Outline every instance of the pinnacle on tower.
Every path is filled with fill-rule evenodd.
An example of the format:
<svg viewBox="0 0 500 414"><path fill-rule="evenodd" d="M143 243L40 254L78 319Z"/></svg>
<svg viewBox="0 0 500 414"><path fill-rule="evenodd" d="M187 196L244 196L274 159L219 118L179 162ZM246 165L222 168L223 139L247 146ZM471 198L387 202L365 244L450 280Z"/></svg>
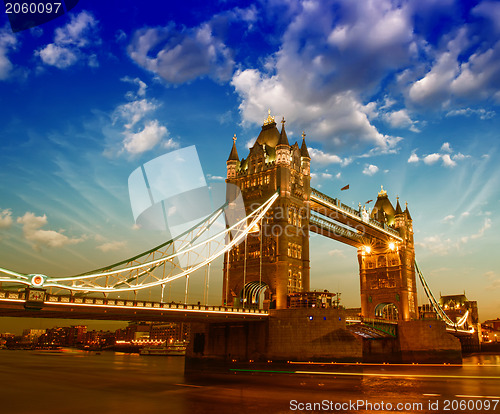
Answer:
<svg viewBox="0 0 500 414"><path fill-rule="evenodd" d="M403 212L400 205L399 200L399 196L397 196L397 203L395 213L396 215L403 214Z"/></svg>
<svg viewBox="0 0 500 414"><path fill-rule="evenodd" d="M405 206L406 207L404 212L406 215L408 220L412 220L408 207L408 203L406 201Z"/></svg>
<svg viewBox="0 0 500 414"><path fill-rule="evenodd" d="M305 142L305 137L306 135L304 131L302 133L302 139L301 152L301 156L304 157L309 158L310 160L310 156L308 151L307 146Z"/></svg>
<svg viewBox="0 0 500 414"><path fill-rule="evenodd" d="M281 122L282 124L282 128L277 146L282 145L289 145L288 139L287 136L285 129L285 118L283 117Z"/></svg>
<svg viewBox="0 0 500 414"><path fill-rule="evenodd" d="M237 134L234 134L233 139L233 143L231 151L229 156L228 161L239 161L239 159L235 143L237 138L236 135Z"/></svg>

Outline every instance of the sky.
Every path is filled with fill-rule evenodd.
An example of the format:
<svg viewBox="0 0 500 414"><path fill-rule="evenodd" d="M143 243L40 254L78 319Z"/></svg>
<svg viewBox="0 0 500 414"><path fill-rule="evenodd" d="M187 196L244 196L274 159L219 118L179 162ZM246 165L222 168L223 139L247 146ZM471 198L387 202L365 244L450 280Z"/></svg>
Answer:
<svg viewBox="0 0 500 414"><path fill-rule="evenodd" d="M5 13L0 19L0 267L28 273L41 273L53 276L76 274L133 256L162 242L164 235L135 226L128 193L128 177L137 167L169 151L195 145L208 183L223 182L234 133L240 157L245 157L269 111L278 119L285 116L289 141L296 142L304 130L311 157L312 186L354 207L376 197L382 184L395 206L397 196L408 203L415 230L416 259L435 295L465 293L470 300L478 300L480 320L500 317L500 273L497 253L499 224L496 215L500 200L500 163L498 147L500 126L500 2L490 1L422 0L415 1L351 0L182 2L91 1L81 0L71 12L37 27L13 34ZM342 303L348 307L359 307L359 278L355 249L316 235L311 236L311 288L342 292ZM220 302L222 273L212 270L214 284L209 296L214 304ZM10 322L0 319L0 330ZM426 302L420 287L419 302ZM350 190L339 192L348 183Z"/></svg>

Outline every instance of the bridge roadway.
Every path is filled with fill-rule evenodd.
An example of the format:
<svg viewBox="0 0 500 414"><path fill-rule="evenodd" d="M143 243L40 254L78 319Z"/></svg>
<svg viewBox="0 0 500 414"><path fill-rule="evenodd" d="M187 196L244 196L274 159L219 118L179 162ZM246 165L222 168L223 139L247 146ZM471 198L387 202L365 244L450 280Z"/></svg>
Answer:
<svg viewBox="0 0 500 414"><path fill-rule="evenodd" d="M387 241L402 241L398 231L388 226L370 218L363 220L360 212L340 202L340 200L328 196L315 189L311 189L310 206L311 210L310 227L310 231L314 232L350 245L357 248L368 243L371 238Z"/></svg>
<svg viewBox="0 0 500 414"><path fill-rule="evenodd" d="M265 321L268 317L267 311L256 309L245 309L220 306L210 306L187 304L154 302L150 301L80 297L65 295L54 295L46 293L44 302L36 305L41 309L26 308L25 292L17 292L0 290L0 316L17 317L31 317L73 319L107 320L142 321L206 322L252 322Z"/></svg>

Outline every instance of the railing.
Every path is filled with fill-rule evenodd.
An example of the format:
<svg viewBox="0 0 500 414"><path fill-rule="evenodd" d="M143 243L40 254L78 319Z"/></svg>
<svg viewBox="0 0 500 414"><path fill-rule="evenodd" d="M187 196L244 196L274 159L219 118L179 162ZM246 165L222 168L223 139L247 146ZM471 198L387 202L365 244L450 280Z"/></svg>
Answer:
<svg viewBox="0 0 500 414"><path fill-rule="evenodd" d="M352 216L356 219L361 220L365 224L369 224L382 230L400 239L400 235L398 231L388 226L384 223L381 223L376 220L370 218L368 222L363 221L360 212L342 203L337 199L332 198L324 194L313 188L311 190L311 195L315 196L320 199L329 203L335 208L348 214Z"/></svg>
<svg viewBox="0 0 500 414"><path fill-rule="evenodd" d="M259 314L267 315L269 313L265 310L259 309L237 308L222 306L199 305L178 303L168 303L137 300L98 298L92 298L78 297L66 295L56 295L45 293L44 304L56 304L58 303L65 304L88 305L113 307L163 309L190 310L213 312L225 312ZM0 291L0 299L21 301L25 301L25 292L18 292Z"/></svg>
<svg viewBox="0 0 500 414"><path fill-rule="evenodd" d="M346 318L346 323L356 324L358 323L362 324L367 325L375 329L383 332L394 337L398 337L397 336L398 321L382 319L359 317L361 318Z"/></svg>

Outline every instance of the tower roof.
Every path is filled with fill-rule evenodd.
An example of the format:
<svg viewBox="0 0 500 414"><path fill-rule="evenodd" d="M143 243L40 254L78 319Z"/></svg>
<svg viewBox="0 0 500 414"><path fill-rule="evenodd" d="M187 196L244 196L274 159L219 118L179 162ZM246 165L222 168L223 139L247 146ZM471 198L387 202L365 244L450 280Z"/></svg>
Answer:
<svg viewBox="0 0 500 414"><path fill-rule="evenodd" d="M406 214L407 218L407 219L412 220L408 207L408 203L406 201L406 208L404 213Z"/></svg>
<svg viewBox="0 0 500 414"><path fill-rule="evenodd" d="M373 209L371 213L371 218L380 219L382 213L384 214L388 225L392 225L394 222L395 211L393 206L388 198L387 193L381 185L381 190L378 194L377 200Z"/></svg>
<svg viewBox="0 0 500 414"><path fill-rule="evenodd" d="M282 129L280 135L279 141L278 141L277 145L289 145L288 139L287 136L285 129L285 122L284 116L281 122L282 124Z"/></svg>
<svg viewBox="0 0 500 414"><path fill-rule="evenodd" d="M232 148L229 156L228 161L239 161L239 159L235 143L237 138L236 139L236 134L234 134Z"/></svg>
<svg viewBox="0 0 500 414"><path fill-rule="evenodd" d="M306 157L310 159L310 156L308 151L307 146L305 142L305 137L306 135L304 131L302 134L301 157Z"/></svg>
<svg viewBox="0 0 500 414"><path fill-rule="evenodd" d="M269 109L267 118L263 124L262 129L258 137L256 142L261 145L266 145L274 148L278 143L280 139L281 135L276 127L276 123L274 117L270 113Z"/></svg>
<svg viewBox="0 0 500 414"><path fill-rule="evenodd" d="M399 197L397 197L397 204L395 212L396 215L403 214L403 212L399 202Z"/></svg>

